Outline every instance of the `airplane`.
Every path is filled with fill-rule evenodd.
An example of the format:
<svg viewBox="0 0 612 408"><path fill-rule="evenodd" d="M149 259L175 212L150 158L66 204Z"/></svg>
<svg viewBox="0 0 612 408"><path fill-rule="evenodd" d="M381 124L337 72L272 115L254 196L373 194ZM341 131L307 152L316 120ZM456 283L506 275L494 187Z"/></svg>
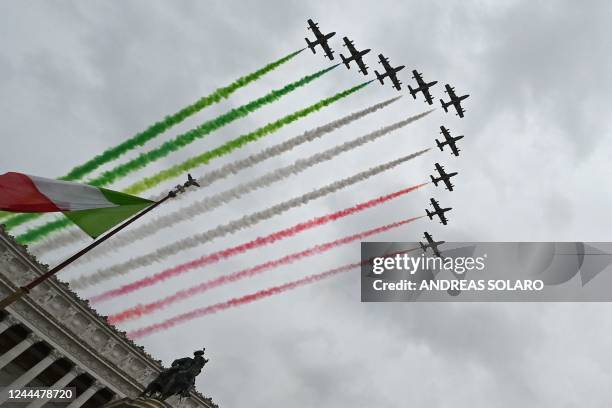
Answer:
<svg viewBox="0 0 612 408"><path fill-rule="evenodd" d="M459 156L459 150L456 145L456 142L464 137L463 135L458 136L454 137L451 136L449 131L444 126L440 126L441 131L440 133L445 137L445 141L441 142L437 139L435 139L437 145L442 152L443 150L443 146L448 145L452 151L455 156Z"/></svg>
<svg viewBox="0 0 612 408"><path fill-rule="evenodd" d="M344 46L348 48L348 49L351 54L351 56L347 58L340 54L341 59L347 68L350 69L349 63L352 61L355 61L359 68L359 71L366 75L367 75L367 67L363 61L363 56L369 52L370 52L370 49L366 49L358 52L354 46L354 42L350 40L346 37L344 37Z"/></svg>
<svg viewBox="0 0 612 408"><path fill-rule="evenodd" d="M411 77L417 81L418 87L414 89L409 85L408 86L410 94L411 94L415 100L417 92L422 92L425 98L425 100L429 105L433 105L433 99L429 91L429 88L436 84L439 81L433 81L428 83L424 81L421 74L416 70L412 70L413 76Z"/></svg>
<svg viewBox="0 0 612 408"><path fill-rule="evenodd" d="M448 173L448 175L444 170L444 169L439 163L435 163L436 170L437 170L440 176L441 177L434 178L434 176L430 174L430 178L436 187L440 181L443 181L446 186L446 189L450 191L454 191L453 190L454 185L450 182L450 178L458 174L457 172Z"/></svg>
<svg viewBox="0 0 612 408"><path fill-rule="evenodd" d="M444 241L434 241L431 235L427 232L424 233L424 237L427 241L427 245L421 242L419 242L419 244L424 252L426 252L427 248L431 248L432 252L438 257L442 257L442 256L439 250L438 246L446 242Z"/></svg>
<svg viewBox="0 0 612 408"><path fill-rule="evenodd" d="M431 221L435 215L437 215L443 225L447 225L448 220L447 219L444 213L451 210L452 208L453 207L444 208L440 207L439 202L433 198L430 198L430 202L434 209L434 211L429 211L428 209L424 210Z"/></svg>
<svg viewBox="0 0 612 408"><path fill-rule="evenodd" d="M309 29L313 32L316 38L314 41L311 41L307 38L305 38L306 41L313 54L316 54L315 46L320 44L325 53L325 56L331 60L334 59L333 55L333 51L329 48L328 40L335 35L335 32L331 32L327 34L322 34L318 27L318 23L314 23L311 19L308 19Z"/></svg>
<svg viewBox="0 0 612 408"><path fill-rule="evenodd" d="M448 84L445 85L446 91L450 98L449 102L444 102L441 98L440 101L445 112L448 112L448 108L451 104L454 106L458 116L461 118L463 118L466 111L462 108L460 102L470 96L469 94L463 95L458 97L454 91L454 87L452 87Z"/></svg>
<svg viewBox="0 0 612 408"><path fill-rule="evenodd" d="M404 65L396 67L392 67L389 62L388 58L384 57L383 54L379 54L379 64L382 64L384 69L385 69L385 73L381 74L375 70L376 75L381 84L384 84L383 80L385 77L389 77L393 84L396 90L401 90L400 86L401 82L397 78L397 73L405 67Z"/></svg>

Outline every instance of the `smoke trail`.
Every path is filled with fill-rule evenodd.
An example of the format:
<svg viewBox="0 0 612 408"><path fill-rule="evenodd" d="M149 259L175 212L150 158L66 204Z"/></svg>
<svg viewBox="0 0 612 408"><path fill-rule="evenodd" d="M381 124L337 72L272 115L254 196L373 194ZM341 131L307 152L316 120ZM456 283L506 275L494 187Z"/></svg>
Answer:
<svg viewBox="0 0 612 408"><path fill-rule="evenodd" d="M269 93L242 106L233 109L213 119L206 122L199 126L164 143L157 148L145 153L143 153L134 159L113 169L103 173L98 177L88 183L95 186L102 186L107 185L128 174L144 167L148 164L163 157L183 147L236 120L246 116L264 106L272 103L293 91L321 77L339 65L334 66L321 70L315 73L304 77L280 89L274 90Z"/></svg>
<svg viewBox="0 0 612 408"><path fill-rule="evenodd" d="M136 268L150 265L188 248L192 248L215 239L255 225L260 222L281 214L289 210L303 205L315 199L320 198L357 183L363 181L417 157L431 149L425 149L418 152L396 159L341 180L329 184L323 187L257 212L247 215L223 225L218 226L205 232L175 242L152 252L115 265L111 267L98 270L91 276L83 277L78 281L70 282L73 288L83 288L118 275L124 275Z"/></svg>
<svg viewBox="0 0 612 408"><path fill-rule="evenodd" d="M169 214L159 217L148 223L139 226L120 235L87 259L97 257L111 250L120 249L133 242L172 226L180 222L185 221L238 199L249 193L269 186L290 176L294 176L315 165L331 160L341 154L374 141L427 115L431 110L411 117L321 152L304 159L299 159L292 164L269 172L255 179L214 195L192 203Z"/></svg>
<svg viewBox="0 0 612 408"><path fill-rule="evenodd" d="M132 339L136 339L150 335L160 331L167 330L179 324L201 317L213 314L231 308L236 307L259 300L294 289L323 280L341 273L350 271L360 267L365 264L370 263L373 259L367 259L360 262L345 265L320 273L312 275L280 285L261 290L256 292L201 308L195 309L189 312L174 316L161 322L140 328L127 333L127 336ZM397 255L419 249L413 248L405 251L397 252Z"/></svg>
<svg viewBox="0 0 612 408"><path fill-rule="evenodd" d="M108 171L104 172L99 176L87 182L88 184L99 187L106 186L119 179L144 167L148 164L162 158L175 151L180 149L222 127L231 123L236 120L244 117L262 107L278 100L293 91L321 77L339 65L335 65L317 72L269 93L242 106L235 108L184 133L148 152L142 153L135 158ZM7 222L7 229L11 229L33 218L29 214L15 217ZM35 239L41 238L35 232L31 232ZM24 239L31 239L29 234Z"/></svg>
<svg viewBox="0 0 612 408"><path fill-rule="evenodd" d="M228 85L217 89L212 93L204 97L175 113L165 117L165 118L120 144L107 150L85 163L72 169L67 175L61 178L63 180L77 180L90 173L102 165L117 158L124 153L137 147L142 146L150 140L203 109L211 105L219 102L223 99L227 99L232 93L259 79L295 57L303 50L299 50L281 58L245 76L240 78Z"/></svg>
<svg viewBox="0 0 612 408"><path fill-rule="evenodd" d="M171 305L181 300L203 293L208 290L243 279L252 277L278 267L285 266L311 256L317 255L358 240L362 240L371 236L408 223L423 217L423 216L409 219L396 223L368 230L329 242L317 245L302 251L293 253L286 256L229 274L212 279L186 289L178 291L171 295L156 301L143 305L138 305L108 317L109 324L117 324L129 319L136 319Z"/></svg>
<svg viewBox="0 0 612 408"><path fill-rule="evenodd" d="M126 152L143 145L189 117L209 106L227 98L236 91L259 79L295 57L304 49L302 49L288 55L236 80L227 86L219 88L210 94L177 112L167 116L163 120L159 121L125 141L107 150L81 165L75 167L59 179L69 181L78 180L95 170L102 165L116 159ZM11 222L6 222L8 230L40 216L40 214L24 214L16 215L12 213L0 214L0 219L8 218L17 219Z"/></svg>
<svg viewBox="0 0 612 408"><path fill-rule="evenodd" d="M269 158L288 151L306 142L310 142L344 126L349 124L356 120L385 107L398 100L400 96L385 101L327 124L305 132L301 135L266 149L259 153L250 156L242 160L227 164L219 169L208 173L198 179L198 182L203 188L218 180L252 166ZM186 162L163 171L152 177L147 178L128 187L126 193L137 194L147 189L154 187L164 180L182 175L192 167L207 163L211 158L216 156L216 151L222 154L226 154L237 147L244 140L252 141L254 136L268 128L278 130L277 126L282 126L292 119L296 119L308 110L310 112L322 106L336 101L361 89L370 82L358 86L337 94L301 111L292 114L249 134L236 139L212 151L205 153Z"/></svg>
<svg viewBox="0 0 612 408"><path fill-rule="evenodd" d="M206 164L211 160L226 155L248 143L252 142L277 131L282 127L321 109L364 88L372 81L369 81L332 96L306 108L288 115L257 130L234 139L218 147L165 170L161 171L154 176L145 178L145 179L127 188L126 192L130 194L137 194L143 191L151 188L166 180L180 176L192 168Z"/></svg>
<svg viewBox="0 0 612 408"><path fill-rule="evenodd" d="M134 291L157 284L166 280L180 275L198 267L207 266L232 257L296 235L307 230L312 229L382 204L411 192L427 184L423 183L382 196L333 213L318 217L309 220L255 239L242 244L209 254L193 260L175 266L153 275L105 292L89 300L93 302L102 301L128 294ZM72 287L85 287L99 282L95 276L82 276L71 282Z"/></svg>
<svg viewBox="0 0 612 408"><path fill-rule="evenodd" d="M192 311L174 316L161 322L150 325L128 332L127 337L133 340L148 336L157 332L170 329L177 325L231 308L236 307L259 300L294 289L334 276L340 273L349 271L355 269L361 265L360 263L354 263L337 268L321 273L309 276L280 285L265 289L246 295L208 306L192 310Z"/></svg>
<svg viewBox="0 0 612 408"><path fill-rule="evenodd" d="M218 147L170 168L160 172L154 177L145 179L146 183L138 183L121 191L131 194L136 194L152 187L170 178L177 176L190 169L208 163L213 159L221 157L246 144L257 140L278 130L284 126L304 117L346 97L368 85L371 81L359 85L318 102L306 108L286 116L257 130L234 139ZM150 162L166 155L184 145L174 145L169 149L170 145L142 154L136 159L108 172L108 174L122 174L116 177L122 177L128 173L134 171ZM73 224L66 216L36 227L32 228L17 237L18 242L25 244L30 244L43 238L54 231L62 229ZM104 180L104 175L88 184L94 185L100 185L100 180ZM139 161L141 157L146 157L145 161ZM101 184L106 184L111 181L107 180ZM120 168L125 169L114 173ZM328 71L334 67L326 69Z"/></svg>
<svg viewBox="0 0 612 408"><path fill-rule="evenodd" d="M286 152L304 143L312 141L381 109L397 101L402 96L398 96L387 100L318 127L305 132L288 140L267 148L258 153L253 154L243 159L228 163L218 169L207 172L197 180L202 188L208 187L215 182L260 163L268 159ZM38 255L83 240L84 236L77 228L54 236L52 239L48 239L29 249ZM97 257L107 249L116 248L115 239L122 239L123 234L81 259L76 263ZM174 200L183 199L191 192L196 190L187 190L185 194L177 196ZM164 194L148 197L155 201L162 198Z"/></svg>

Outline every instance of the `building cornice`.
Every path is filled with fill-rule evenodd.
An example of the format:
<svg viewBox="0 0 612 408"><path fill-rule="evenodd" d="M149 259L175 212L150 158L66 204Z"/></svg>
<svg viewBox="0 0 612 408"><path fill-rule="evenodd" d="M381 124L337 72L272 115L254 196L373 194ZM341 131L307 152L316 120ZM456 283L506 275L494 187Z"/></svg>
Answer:
<svg viewBox="0 0 612 408"><path fill-rule="evenodd" d="M126 336L126 332L120 331L108 323L106 317L99 314L91 308L88 301L80 298L67 284L53 277L35 288L26 296L6 309L47 342L72 360L120 397L137 398L144 388L163 368L162 364ZM49 266L42 264L28 252L26 247L18 243L4 231L4 227L0 224L0 265L4 266L0 271L0 294L4 296L47 271ZM190 398L182 401L182 407L198 407L217 408L212 400L194 391Z"/></svg>

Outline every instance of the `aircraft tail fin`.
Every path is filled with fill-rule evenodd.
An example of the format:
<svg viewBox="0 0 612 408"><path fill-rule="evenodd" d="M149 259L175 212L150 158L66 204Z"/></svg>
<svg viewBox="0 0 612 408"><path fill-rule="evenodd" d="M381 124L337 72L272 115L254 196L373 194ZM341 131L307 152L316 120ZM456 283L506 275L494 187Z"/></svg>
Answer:
<svg viewBox="0 0 612 408"><path fill-rule="evenodd" d="M430 177L435 186L437 186L439 181L439 179L435 179L431 174Z"/></svg>
<svg viewBox="0 0 612 408"><path fill-rule="evenodd" d="M440 98L440 102L445 112L448 112L448 108L449 104L447 104L441 99Z"/></svg>
<svg viewBox="0 0 612 408"><path fill-rule="evenodd" d="M384 85L383 78L385 77L379 73L379 72L375 70L375 72L374 70L376 76L380 83Z"/></svg>
<svg viewBox="0 0 612 408"><path fill-rule="evenodd" d="M308 38L305 38L306 42L307 42L308 46L315 55L316 53L316 52L314 48L316 44L315 42L311 42Z"/></svg>
<svg viewBox="0 0 612 408"><path fill-rule="evenodd" d="M416 98L416 92L418 92L414 89L409 85L408 84L409 91L411 95L412 95L415 100Z"/></svg>
<svg viewBox="0 0 612 408"><path fill-rule="evenodd" d="M340 54L341 59L343 64L348 68L346 69L350 69L349 62L347 58L345 57L343 56L345 55Z"/></svg>
<svg viewBox="0 0 612 408"><path fill-rule="evenodd" d="M436 138L436 143L438 147L441 151L443 151L443 147L444 145L437 139Z"/></svg>
<svg viewBox="0 0 612 408"><path fill-rule="evenodd" d="M430 211L427 209L425 210L427 215L430 220L433 219L434 213Z"/></svg>
<svg viewBox="0 0 612 408"><path fill-rule="evenodd" d="M426 252L427 247L421 242L419 242L419 244L421 248L424 251L422 252Z"/></svg>

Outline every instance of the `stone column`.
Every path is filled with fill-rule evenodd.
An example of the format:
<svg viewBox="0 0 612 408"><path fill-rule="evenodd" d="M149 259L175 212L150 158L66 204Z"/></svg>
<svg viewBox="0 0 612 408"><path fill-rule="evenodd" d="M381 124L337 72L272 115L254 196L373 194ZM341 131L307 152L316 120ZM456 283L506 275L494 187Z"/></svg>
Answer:
<svg viewBox="0 0 612 408"><path fill-rule="evenodd" d="M18 319L14 318L12 315L8 315L1 321L0 322L0 334L2 333L12 326L20 323Z"/></svg>
<svg viewBox="0 0 612 408"><path fill-rule="evenodd" d="M0 357L0 370L9 363L30 347L31 345L39 340L33 333L29 333L23 340L5 353Z"/></svg>
<svg viewBox="0 0 612 408"><path fill-rule="evenodd" d="M105 386L95 383L89 386L83 393L70 403L66 408L78 408L82 406L86 402L97 392Z"/></svg>
<svg viewBox="0 0 612 408"><path fill-rule="evenodd" d="M74 378L83 373L83 370L76 366L73 366L71 370L66 373L63 377L58 380L52 385L47 388L56 390L63 388L71 382ZM26 408L40 408L50 400L48 399L44 399L40 398L42 399L37 399L30 403Z"/></svg>
<svg viewBox="0 0 612 408"><path fill-rule="evenodd" d="M43 371L55 361L63 357L59 352L52 350L49 354L27 371L19 377L6 387L0 395L0 404L4 403L8 398L8 390L14 390L23 388L35 378Z"/></svg>

